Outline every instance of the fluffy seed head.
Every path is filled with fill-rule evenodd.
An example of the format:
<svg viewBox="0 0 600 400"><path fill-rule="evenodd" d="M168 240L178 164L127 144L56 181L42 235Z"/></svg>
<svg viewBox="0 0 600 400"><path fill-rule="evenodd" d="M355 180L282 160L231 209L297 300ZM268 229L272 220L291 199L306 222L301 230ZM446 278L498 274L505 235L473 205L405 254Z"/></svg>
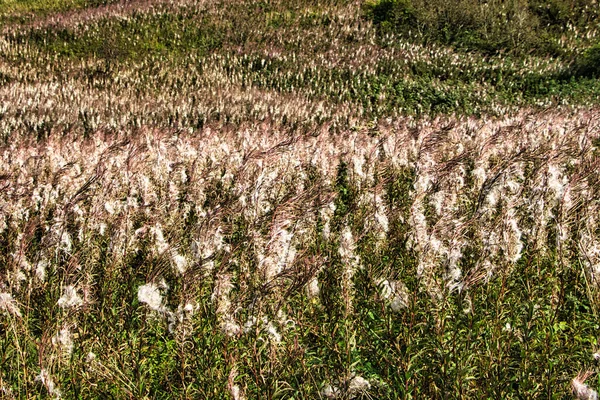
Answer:
<svg viewBox="0 0 600 400"><path fill-rule="evenodd" d="M156 285L152 283L148 283L139 287L138 292L138 300L142 303L147 304L153 311L158 311L162 310L162 296L160 293L159 289Z"/></svg>

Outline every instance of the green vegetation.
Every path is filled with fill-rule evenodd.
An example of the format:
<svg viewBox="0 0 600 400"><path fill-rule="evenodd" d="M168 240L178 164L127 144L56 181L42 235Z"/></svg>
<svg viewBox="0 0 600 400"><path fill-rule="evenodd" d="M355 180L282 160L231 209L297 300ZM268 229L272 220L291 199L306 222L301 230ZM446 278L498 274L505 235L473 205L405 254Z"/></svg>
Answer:
<svg viewBox="0 0 600 400"><path fill-rule="evenodd" d="M587 49L586 50L581 57L581 58L576 61L574 70L578 75L585 76L589 76L597 78L600 78L600 43Z"/></svg>
<svg viewBox="0 0 600 400"><path fill-rule="evenodd" d="M582 4L568 8L570 13L550 11L538 4L522 10L524 16L510 20L526 21L532 27L503 26L504 15L516 12L504 8L519 6L519 2L486 3L485 7L499 7L490 14L490 21L479 21L480 14L470 16L462 10L484 11L467 2L443 2L432 7L406 1L385 1L365 4L364 10L355 10L358 18L350 23L336 16L334 10L344 4L327 6L306 0L302 2L236 3L223 10L185 5L172 11L165 5L157 5L152 13L134 13L128 18L100 18L85 22L86 29L73 25L43 27L8 35L11 43L33 46L41 52L39 57L21 61L38 63L41 70L54 56L74 60L99 59L105 62L103 73L119 74L114 68L126 71L129 63L167 63L189 68L191 55L196 69L218 54L223 59L220 68L237 84L285 93L298 93L309 98L319 98L334 104L352 103L362 115L372 119L401 114L500 114L512 108L528 105L590 104L600 93L600 86L595 78L598 63L592 41L585 38L594 30L598 20L594 10ZM371 43L375 33L364 27L365 17L374 20L381 48L377 50ZM473 30L465 27L468 23L453 20L459 16L475 19ZM561 31L558 26L565 21L575 24L570 31ZM202 71L193 71L194 79L208 79ZM178 84L189 85L188 78ZM453 45L455 50L439 46Z"/></svg>
<svg viewBox="0 0 600 400"><path fill-rule="evenodd" d="M140 17L132 20L114 21L100 21L93 29L79 34L68 29L55 30L51 29L36 31L28 35L26 39L22 38L18 40L37 45L47 52L60 56L78 59L83 58L94 57L111 62L126 60L138 60L151 56L167 55L171 57L180 58L185 56L186 52L193 50L203 55L221 46L221 27L214 25L207 16L203 16L201 12L192 11L184 16L175 16L165 13L150 17Z"/></svg>
<svg viewBox="0 0 600 400"><path fill-rule="evenodd" d="M5 24L24 24L37 16L48 15L59 12L65 12L84 9L90 7L96 7L118 2L118 0L23 0L3 0L0 4L0 23Z"/></svg>
<svg viewBox="0 0 600 400"><path fill-rule="evenodd" d="M512 76L511 72L500 69L492 79L495 88L508 98L513 97L518 92L522 92L526 98L539 98L554 94L562 98L579 85L579 80L586 77L598 77L600 65L597 34L600 27L600 12L594 0L567 1L563 0L543 1L495 1L463 0L439 1L407 0L376 0L365 3L365 14L378 28L379 35L383 37L391 36L423 44L435 43L451 46L459 52L475 52L490 56L500 55L504 59L526 60L533 55L554 59L564 65L559 71L530 76ZM582 80L580 85L590 85L589 81ZM506 89L503 85L509 85L510 89Z"/></svg>
<svg viewBox="0 0 600 400"><path fill-rule="evenodd" d="M596 129L583 120L561 117L543 122L555 132L525 150L520 148L532 130L507 123L419 126L418 135L426 140L444 130L465 139L486 129L509 148L483 150L469 158L439 163L447 172L435 176L423 169L429 156L437 159L456 151L455 145L440 137L421 153L406 156L416 167L393 167L391 152L372 159L368 133L357 136L364 144L345 159L346 148L334 149L328 161L341 159L332 178L307 165L288 171L289 160L298 161L309 139L297 138L269 156L270 164L262 168L255 149L264 134L241 131L226 140L231 146L242 137L249 142L228 155L207 136L151 136L155 144L179 143L164 153L143 145L147 139L134 132L105 151L74 152L79 139L67 138L46 142L61 150L38 157L41 164L3 171L38 182L30 190L35 201L9 186L13 202L1 233L4 290L11 290L14 300L1 297L1 391L17 398L43 398L60 390L63 398L229 398L237 390L249 398L329 398L337 392L339 398L563 398L579 369L595 369L591 355L598 347L598 289L584 253L570 246L589 246L587 233L598 226L590 218L598 209L597 201L583 205L583 196L598 195L598 171L588 172L588 185L572 192L581 222L557 199L558 183L536 186L549 168L537 158L546 146L566 145L555 164L568 160L579 135L574 127ZM501 177L478 184L475 172L463 172L481 161L488 171L506 168ZM532 211L528 198L513 193L512 181L521 175L520 190L553 209L552 213ZM564 178L573 184L594 159L591 148ZM424 207L427 240L440 241L441 251L419 242L418 212ZM456 264L463 274L451 279L449 246L460 251ZM158 304L139 290L147 284L156 285ZM459 219L464 225L459 239L448 225ZM437 180L436 187L418 188L427 175ZM490 195L481 200L480 189L499 192L499 203ZM287 259L280 272L269 272L269 262L281 262ZM470 153L489 140L482 136L466 149ZM446 195L441 214L434 205L437 194ZM324 150L337 140L335 134L322 137ZM53 157L70 160L71 166L53 165ZM247 204L245 187L253 187L255 199ZM401 132L388 132L391 143L406 136ZM266 182L259 174L276 173L280 178ZM556 238L557 229L570 229L568 238ZM112 169L122 160L128 160L128 169ZM486 242L495 234L502 238L494 246ZM357 376L370 382L359 391ZM272 143L282 143L287 134L277 134ZM18 209L31 213L32 219L19 217ZM362 168L355 167L362 158L368 161ZM461 187L455 178L468 177ZM182 154L177 148L199 150Z"/></svg>
<svg viewBox="0 0 600 400"><path fill-rule="evenodd" d="M576 48L589 42L588 33L597 31L600 20L600 13L595 0L517 0L509 1L493 0L489 1L471 0L430 1L420 0L375 0L366 3L365 7L367 14L379 27L383 33L399 34L410 39L425 42L435 42L453 46L462 50L483 52L489 54L515 54L523 56L529 54L558 57L572 54Z"/></svg>
<svg viewBox="0 0 600 400"><path fill-rule="evenodd" d="M213 398L218 399L570 399L572 383L580 391L600 387L600 377L579 374L600 371L600 287L600 77L599 10L593 0L368 0L249 0L216 2L189 0L94 1L12 0L0 6L0 398L131 399Z"/></svg>

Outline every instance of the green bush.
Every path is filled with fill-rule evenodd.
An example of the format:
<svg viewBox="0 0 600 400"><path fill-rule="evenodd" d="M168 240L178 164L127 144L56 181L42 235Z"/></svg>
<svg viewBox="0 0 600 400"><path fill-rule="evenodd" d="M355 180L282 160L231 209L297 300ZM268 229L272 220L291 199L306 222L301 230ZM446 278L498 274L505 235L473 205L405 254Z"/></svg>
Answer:
<svg viewBox="0 0 600 400"><path fill-rule="evenodd" d="M370 16L376 24L383 24L386 28L399 27L414 27L414 24L416 16L410 0L381 0L367 3L366 7Z"/></svg>
<svg viewBox="0 0 600 400"><path fill-rule="evenodd" d="M380 0L366 2L365 7L367 16L385 33L393 32L409 38L424 42L436 42L470 51L478 51L488 54L509 53L521 55L533 52L541 55L560 56L566 51L557 43L562 43L562 37L566 30L567 25L578 27L582 30L598 19L597 13L586 0L577 1L571 0L536 1L516 0L511 1L449 0Z"/></svg>
<svg viewBox="0 0 600 400"><path fill-rule="evenodd" d="M594 0L529 0L528 5L530 12L538 18L540 25L554 32L564 32L569 24L581 28L596 23L599 15L598 8Z"/></svg>
<svg viewBox="0 0 600 400"><path fill-rule="evenodd" d="M589 48L576 60L575 65L576 74L582 76L589 77L593 77L597 78L600 77L600 43L596 44L596 45Z"/></svg>

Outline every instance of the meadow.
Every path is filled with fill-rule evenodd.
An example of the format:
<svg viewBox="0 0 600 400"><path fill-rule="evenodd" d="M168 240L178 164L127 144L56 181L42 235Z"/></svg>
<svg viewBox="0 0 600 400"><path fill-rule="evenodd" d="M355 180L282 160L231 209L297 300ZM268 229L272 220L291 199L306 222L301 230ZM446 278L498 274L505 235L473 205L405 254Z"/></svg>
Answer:
<svg viewBox="0 0 600 400"><path fill-rule="evenodd" d="M600 324L600 20L594 0L435 1L259 0L9 0L0 5L0 397L10 399L179 399L470 399L597 398Z"/></svg>

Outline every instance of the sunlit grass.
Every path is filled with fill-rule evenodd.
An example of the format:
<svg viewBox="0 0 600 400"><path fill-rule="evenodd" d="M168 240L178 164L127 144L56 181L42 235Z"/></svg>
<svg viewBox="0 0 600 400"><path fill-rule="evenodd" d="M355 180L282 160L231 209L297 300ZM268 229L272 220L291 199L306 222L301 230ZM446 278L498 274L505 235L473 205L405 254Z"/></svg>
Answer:
<svg viewBox="0 0 600 400"><path fill-rule="evenodd" d="M212 398L235 399L563 398L593 396L598 385L600 244L600 140L599 81L591 74L579 74L567 58L524 54L485 54L433 43L418 43L376 27L358 4L342 1L203 2L158 0L97 6L90 3L3 3L2 17L26 16L3 25L0 49L0 398L132 399ZM594 68L595 53L588 50L587 67Z"/></svg>

